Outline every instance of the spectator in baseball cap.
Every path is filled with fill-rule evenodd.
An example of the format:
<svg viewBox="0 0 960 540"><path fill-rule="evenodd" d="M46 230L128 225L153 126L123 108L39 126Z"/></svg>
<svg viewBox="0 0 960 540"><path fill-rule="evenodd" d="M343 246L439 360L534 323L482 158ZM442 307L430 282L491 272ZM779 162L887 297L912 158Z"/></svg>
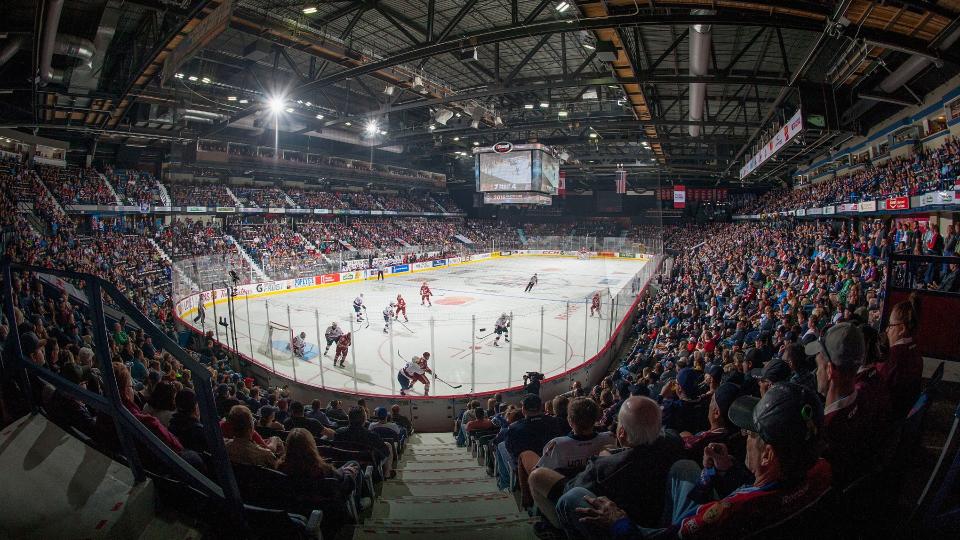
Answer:
<svg viewBox="0 0 960 540"><path fill-rule="evenodd" d="M683 368L678 372L676 380L672 384L668 383L661 391L661 403L663 411L663 424L665 428L672 429L680 432L696 433L709 428L707 421L707 411L709 400L700 399L700 390L701 374L692 368Z"/></svg>
<svg viewBox="0 0 960 540"><path fill-rule="evenodd" d="M698 462L702 462L703 452L707 445L716 442L721 442L729 444L731 439L739 435L738 431L734 429L730 422L728 415L729 409L732 404L740 395L740 386L728 382L720 385L711 395L707 415L710 428L695 434L681 433L688 458Z"/></svg>
<svg viewBox="0 0 960 540"><path fill-rule="evenodd" d="M816 354L818 391L825 396L824 438L827 445L824 455L833 468L835 484L842 486L871 471L874 461L872 457L884 444L883 436L886 432L883 419L887 413L885 396L871 394L871 389L857 390L857 373L863 362L866 350L863 332L859 326L848 321L833 326L818 340L807 345L806 350L809 354ZM877 385L874 390L883 389Z"/></svg>
<svg viewBox="0 0 960 540"><path fill-rule="evenodd" d="M704 470L693 460L681 460L674 464L670 472L667 496L671 526L661 531L641 528L612 501L587 493L575 506L568 498L566 507L556 506L566 526L588 537L595 536L598 528L608 536L620 538L636 537L647 538L655 535L706 538L732 538L745 537L785 519L819 499L830 487L831 476L829 463L820 458L820 430L823 424L823 408L815 392L791 383L777 383L760 399L750 396L739 397L730 407L729 418L734 425L748 431L745 465L754 476L740 475L726 444L712 443L704 449ZM738 476L746 482L721 499L699 504L691 493L708 493ZM569 519L572 514L581 519Z"/></svg>
<svg viewBox="0 0 960 540"><path fill-rule="evenodd" d="M766 393L773 384L786 381L791 377L792 373L788 365L782 359L776 358L767 363L761 370L759 382L760 393L761 397Z"/></svg>

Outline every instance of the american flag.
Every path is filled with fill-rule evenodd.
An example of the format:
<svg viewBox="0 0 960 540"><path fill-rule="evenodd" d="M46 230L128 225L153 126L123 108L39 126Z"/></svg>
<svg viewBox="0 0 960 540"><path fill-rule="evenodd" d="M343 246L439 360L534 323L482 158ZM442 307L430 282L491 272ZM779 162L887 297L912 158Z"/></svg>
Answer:
<svg viewBox="0 0 960 540"><path fill-rule="evenodd" d="M559 171L558 176L558 194L561 198L565 197L566 192L566 188L565 171Z"/></svg>
<svg viewBox="0 0 960 540"><path fill-rule="evenodd" d="M626 176L627 174L625 170L620 169L616 171L616 192L619 194L626 194Z"/></svg>

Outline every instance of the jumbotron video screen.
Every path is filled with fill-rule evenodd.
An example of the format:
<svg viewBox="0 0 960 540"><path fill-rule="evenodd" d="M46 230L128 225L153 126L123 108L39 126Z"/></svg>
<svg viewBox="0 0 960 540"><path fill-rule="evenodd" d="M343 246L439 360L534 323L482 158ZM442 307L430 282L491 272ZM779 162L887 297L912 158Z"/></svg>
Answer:
<svg viewBox="0 0 960 540"><path fill-rule="evenodd" d="M507 153L480 153L479 158L478 191L484 192L493 191L530 191L534 190L532 174L532 162L531 151L515 151Z"/></svg>

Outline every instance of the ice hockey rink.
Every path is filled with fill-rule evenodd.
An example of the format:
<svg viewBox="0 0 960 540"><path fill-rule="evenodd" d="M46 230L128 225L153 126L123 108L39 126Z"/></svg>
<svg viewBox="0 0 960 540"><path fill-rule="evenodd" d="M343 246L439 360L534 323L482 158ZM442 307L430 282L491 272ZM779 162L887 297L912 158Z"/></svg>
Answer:
<svg viewBox="0 0 960 540"><path fill-rule="evenodd" d="M431 383L431 395L468 394L499 390L520 384L526 371L541 371L549 377L573 367L594 356L601 349L633 301L646 260L638 259L513 256L464 263L456 266L390 276L381 281L367 280L258 298L235 297L234 305L238 349L266 367L298 382L314 386L377 394L399 394L396 372L413 356L431 351L431 366L440 380ZM323 333L334 320L346 331L353 331L353 342L344 368L333 366L334 345L325 357ZM265 347L267 320L307 333L304 358L293 359L287 345L288 338L274 331L272 349ZM383 311L400 293L406 299L409 322L395 321L385 330ZM501 338L498 347L494 345L494 321L503 313L514 316L508 342ZM357 322L352 309L353 300L363 292L366 308L362 322ZM434 293L432 307L422 306L418 288L426 281ZM590 316L590 298L599 290L602 299L601 316ZM523 292L529 279L536 272L540 280L531 292ZM423 387L418 383L408 395L423 395ZM213 318L208 308L206 328L212 330Z"/></svg>

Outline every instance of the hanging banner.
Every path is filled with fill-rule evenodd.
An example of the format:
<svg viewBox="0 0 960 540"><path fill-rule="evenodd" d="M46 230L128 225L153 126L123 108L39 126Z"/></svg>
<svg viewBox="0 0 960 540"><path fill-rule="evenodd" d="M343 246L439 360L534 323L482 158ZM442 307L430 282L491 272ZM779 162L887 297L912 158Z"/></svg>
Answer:
<svg viewBox="0 0 960 540"><path fill-rule="evenodd" d="M566 192L566 175L565 171L560 170L558 174L558 194L561 198L565 198Z"/></svg>
<svg viewBox="0 0 960 540"><path fill-rule="evenodd" d="M674 187L673 196L674 208L677 209L685 208L686 198L686 187L682 185L678 185Z"/></svg>
<svg viewBox="0 0 960 540"><path fill-rule="evenodd" d="M621 194L626 194L626 176L627 174L625 170L620 169L616 171L616 193Z"/></svg>
<svg viewBox="0 0 960 540"><path fill-rule="evenodd" d="M740 170L740 179L744 178L783 148L795 137L803 130L801 111L798 109L796 113L777 132Z"/></svg>

